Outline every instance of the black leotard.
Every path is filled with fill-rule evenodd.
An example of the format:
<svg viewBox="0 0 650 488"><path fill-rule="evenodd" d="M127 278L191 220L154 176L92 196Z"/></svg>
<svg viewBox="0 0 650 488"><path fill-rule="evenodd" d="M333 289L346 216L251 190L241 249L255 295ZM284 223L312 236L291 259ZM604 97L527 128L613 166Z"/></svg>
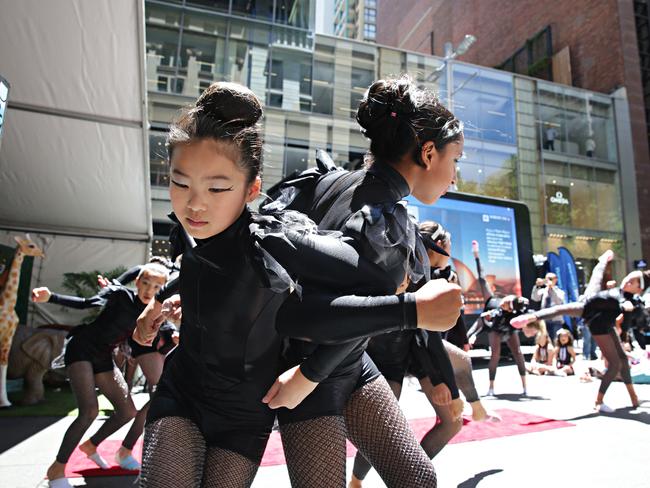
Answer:
<svg viewBox="0 0 650 488"><path fill-rule="evenodd" d="M556 356L556 361L560 367L564 366L571 365L573 361L573 359L569 352L569 345L560 345L559 348L558 353Z"/></svg>
<svg viewBox="0 0 650 488"><path fill-rule="evenodd" d="M305 308L315 303L319 313L310 324L326 337L328 330L338 340L352 340L372 333L416 326L414 296L374 298L317 296L314 290L319 281L326 288L345 282L353 289L374 276L381 282L383 274L370 263L364 263L351 248L332 238L292 231L273 218L250 213L246 210L228 229L193 248L185 246L179 280L172 280L155 298L160 301L180 289L183 312L179 346L168 360L148 414L148 421L169 416L183 416L192 419L204 435L207 443L242 454L255 462L259 462L272 426L275 413L260 401L279 373L281 339L276 330L276 316L290 292L297 285L293 278L299 277L303 301L296 298L286 302L291 313L284 311L285 323L289 329L298 330L304 324ZM354 313L360 309L366 310L363 314Z"/></svg>
<svg viewBox="0 0 650 488"><path fill-rule="evenodd" d="M54 303L73 308L82 309L97 307L103 307L100 313L93 322L75 327L69 334L70 339L66 346L65 355L65 366L77 361L91 361L95 374L113 370L112 350L116 345L130 337L135 326L136 320L146 306L138 299L136 291L122 286L111 285L101 290L97 295L89 298L82 298L52 293L48 303Z"/></svg>
<svg viewBox="0 0 650 488"><path fill-rule="evenodd" d="M315 221L321 230L341 231L361 255L381 267L390 278L380 293L395 293L408 271L412 282L420 281L429 271L428 258L414 223L407 214L405 206L400 201L411 192L408 184L400 174L388 165L376 164L371 169L352 172L334 171L320 178L306 214ZM292 340L287 355L288 366L301 363L301 370L308 379L321 383L298 407L290 411L284 409L279 412L281 422L299 421L324 415L340 414L350 392L379 376L379 372L368 356L363 354L368 340L352 342L339 346L325 346ZM272 204L274 208L298 208L305 211L299 188L294 187L285 192ZM309 340L318 340L316 328L309 326L300 337ZM295 331L289 329L279 316L278 324L286 334L295 337ZM328 371L324 364L337 365ZM300 201L298 207L291 206Z"/></svg>

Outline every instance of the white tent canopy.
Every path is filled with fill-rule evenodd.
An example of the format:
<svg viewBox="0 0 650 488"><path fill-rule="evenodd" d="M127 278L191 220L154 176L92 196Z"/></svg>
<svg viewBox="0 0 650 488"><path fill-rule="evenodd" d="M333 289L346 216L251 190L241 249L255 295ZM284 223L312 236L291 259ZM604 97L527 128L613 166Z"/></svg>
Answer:
<svg viewBox="0 0 650 488"><path fill-rule="evenodd" d="M0 155L0 229L12 232L26 230L48 242L51 248L46 261L34 267L33 284L42 284L44 277L52 281L46 284L56 290L62 272L112 268L143 262L148 256L148 244L151 234L151 209L149 185L146 108L146 84L144 74L144 8L142 0L0 0L0 74L10 82L11 88ZM0 232L0 243L9 244L10 235Z"/></svg>

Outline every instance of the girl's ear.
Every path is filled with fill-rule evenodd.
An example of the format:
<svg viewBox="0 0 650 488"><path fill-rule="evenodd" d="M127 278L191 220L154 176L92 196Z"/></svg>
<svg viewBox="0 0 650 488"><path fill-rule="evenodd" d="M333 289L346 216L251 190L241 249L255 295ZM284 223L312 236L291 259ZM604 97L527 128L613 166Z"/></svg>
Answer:
<svg viewBox="0 0 650 488"><path fill-rule="evenodd" d="M250 203L257 199L261 191L262 182L260 177L258 176L249 186L246 199L246 203Z"/></svg>
<svg viewBox="0 0 650 488"><path fill-rule="evenodd" d="M438 152L435 145L432 141L427 141L422 147L420 157L422 163L425 169L428 170L432 167L438 157Z"/></svg>

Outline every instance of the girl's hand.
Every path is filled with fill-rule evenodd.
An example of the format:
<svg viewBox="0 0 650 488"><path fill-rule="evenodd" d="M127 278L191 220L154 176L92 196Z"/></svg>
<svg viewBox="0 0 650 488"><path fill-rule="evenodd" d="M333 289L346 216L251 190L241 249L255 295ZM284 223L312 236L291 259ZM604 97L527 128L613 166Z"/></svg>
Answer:
<svg viewBox="0 0 650 488"><path fill-rule="evenodd" d="M32 289L32 301L36 303L43 303L48 302L51 296L51 293L48 287L40 287Z"/></svg>
<svg viewBox="0 0 650 488"><path fill-rule="evenodd" d="M418 327L426 330L443 332L454 326L460 314L460 310L463 306L461 289L458 285L452 284L443 279L436 279L428 282L415 293L418 325Z"/></svg>
<svg viewBox="0 0 650 488"><path fill-rule="evenodd" d="M625 300L627 301L624 301L621 307L624 312L631 312L634 310L634 306L629 300Z"/></svg>
<svg viewBox="0 0 650 488"><path fill-rule="evenodd" d="M145 346L151 346L165 318L162 314L162 304L155 299L151 299L137 320L137 325L132 337L139 344Z"/></svg>
<svg viewBox="0 0 650 488"><path fill-rule="evenodd" d="M302 373L299 366L297 366L286 371L277 378L275 382L263 398L262 402L267 404L272 409L283 407L292 409L299 405L319 384L307 379Z"/></svg>
<svg viewBox="0 0 650 488"><path fill-rule="evenodd" d="M441 383L433 387L432 396L431 400L434 404L439 405L449 405L452 401L451 393L447 385L443 383ZM462 411L462 405L461 407L461 413Z"/></svg>
<svg viewBox="0 0 650 488"><path fill-rule="evenodd" d="M161 312L165 319L170 321L179 327L182 317L182 312L180 296L179 294L176 294L171 297L165 300L162 305Z"/></svg>
<svg viewBox="0 0 650 488"><path fill-rule="evenodd" d="M99 284L100 288L104 288L110 285L111 283L109 279L100 274L98 274L97 276L98 286Z"/></svg>
<svg viewBox="0 0 650 488"><path fill-rule="evenodd" d="M454 419L460 419L462 416L464 405L462 399L458 398L451 401L450 410L452 415Z"/></svg>

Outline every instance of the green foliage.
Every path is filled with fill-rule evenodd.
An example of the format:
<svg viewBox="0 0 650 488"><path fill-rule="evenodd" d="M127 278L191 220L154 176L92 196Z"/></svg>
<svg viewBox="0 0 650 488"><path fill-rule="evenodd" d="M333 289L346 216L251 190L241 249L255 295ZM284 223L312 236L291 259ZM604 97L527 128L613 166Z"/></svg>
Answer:
<svg viewBox="0 0 650 488"><path fill-rule="evenodd" d="M78 297L87 298L95 295L99 292L100 288L97 281L97 275L101 274L110 280L116 278L126 271L126 267L120 266L104 273L98 270L86 272L76 272L64 273L64 279L61 285L73 295ZM99 313L99 309L95 309L87 316L83 320L84 323L92 322Z"/></svg>

